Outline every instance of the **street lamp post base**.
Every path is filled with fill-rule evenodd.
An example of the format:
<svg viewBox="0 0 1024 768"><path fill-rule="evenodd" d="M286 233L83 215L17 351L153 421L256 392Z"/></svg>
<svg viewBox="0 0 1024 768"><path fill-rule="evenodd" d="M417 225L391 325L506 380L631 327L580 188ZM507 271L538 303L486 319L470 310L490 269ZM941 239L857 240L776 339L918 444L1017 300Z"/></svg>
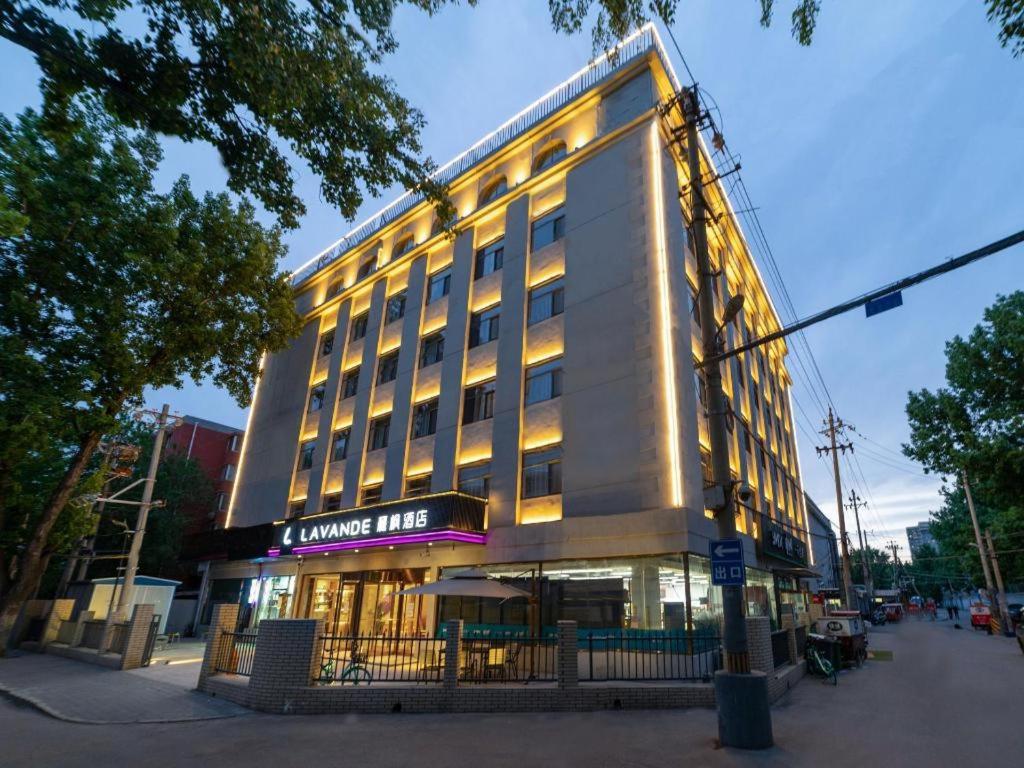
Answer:
<svg viewBox="0 0 1024 768"><path fill-rule="evenodd" d="M764 749L773 746L773 738L770 706L768 696L766 673L756 671L746 674L738 674L719 670L714 677L714 683L718 715L719 741L722 746L749 750Z"/></svg>

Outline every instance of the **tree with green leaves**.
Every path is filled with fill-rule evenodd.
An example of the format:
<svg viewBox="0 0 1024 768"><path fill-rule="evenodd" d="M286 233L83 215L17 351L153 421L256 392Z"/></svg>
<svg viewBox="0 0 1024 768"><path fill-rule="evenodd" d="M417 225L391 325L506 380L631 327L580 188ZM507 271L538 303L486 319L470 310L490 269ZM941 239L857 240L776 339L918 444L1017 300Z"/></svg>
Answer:
<svg viewBox="0 0 1024 768"><path fill-rule="evenodd" d="M53 131L48 117L29 110L15 122L0 118L0 195L18 215L19 234L0 239L0 530L9 531L8 511L20 503L18 477L33 472L38 453L50 442L67 447L63 471L47 488L37 516L16 545L0 551L0 568L8 575L0 599L0 633L8 632L23 602L34 594L53 544L52 537L63 512L74 499L102 437L115 429L119 413L140 404L145 387L180 386L184 379L211 380L246 405L264 352L282 349L300 330L289 281L276 267L284 252L278 229L261 226L249 202L234 204L226 194L196 197L182 176L165 193L154 190L154 176L162 155L153 134L126 130L95 104L75 102L65 111L66 124Z"/></svg>
<svg viewBox="0 0 1024 768"><path fill-rule="evenodd" d="M653 18L658 18L670 27L674 22L681 0L568 0L548 0L555 29L574 34L591 22L595 51L607 49L633 29ZM1024 53L1024 3L1020 0L983 0L989 20L998 25L1000 45L1010 48L1014 58ZM823 0L789 0L791 29L793 37L803 46L811 45ZM772 25L777 6L781 4L778 0L760 0L760 24L767 29Z"/></svg>
<svg viewBox="0 0 1024 768"><path fill-rule="evenodd" d="M926 389L909 393L906 410L911 431L910 442L902 447L905 454L923 465L925 470L948 478L942 508L932 513L932 532L938 542L940 556L969 554L965 563L978 584L982 583L980 561L977 555L973 529L960 480L961 472L967 471L982 531L991 528L997 549L1014 550L1024 533L1024 368L1024 291L1000 297L984 312L984 319L966 339L959 336L946 343L946 385L933 392ZM1024 558L1012 551L999 559L1007 582L1024 578Z"/></svg>
<svg viewBox="0 0 1024 768"><path fill-rule="evenodd" d="M886 551L867 545L864 551L874 587L878 589L890 589L893 585L893 577L891 557ZM851 572L853 580L858 583L861 581L861 563L864 558L860 549L850 549Z"/></svg>

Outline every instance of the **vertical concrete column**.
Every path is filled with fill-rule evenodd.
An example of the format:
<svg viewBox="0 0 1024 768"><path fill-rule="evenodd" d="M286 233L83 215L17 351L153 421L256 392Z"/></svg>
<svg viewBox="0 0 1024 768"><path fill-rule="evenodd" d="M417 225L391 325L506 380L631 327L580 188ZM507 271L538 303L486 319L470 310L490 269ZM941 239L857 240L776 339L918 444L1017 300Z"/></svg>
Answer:
<svg viewBox="0 0 1024 768"><path fill-rule="evenodd" d="M259 711L286 712L290 710L290 700L299 690L310 686L320 667L321 639L323 632L323 621L310 619L276 619L262 621L259 628L249 686L251 706Z"/></svg>
<svg viewBox="0 0 1024 768"><path fill-rule="evenodd" d="M58 635L62 624L70 619L75 603L74 599L56 599L54 600L40 639L40 645L44 646L57 640Z"/></svg>
<svg viewBox="0 0 1024 768"><path fill-rule="evenodd" d="M789 662L792 666L798 662L796 636L796 625L795 618L791 610L783 610L781 617L781 628L787 631L787 638Z"/></svg>
<svg viewBox="0 0 1024 768"><path fill-rule="evenodd" d="M350 310L352 305L351 300L345 300L337 309L334 342L328 365L328 375L325 385L324 403L320 414L313 466L310 475L305 510L305 514L314 514L322 510L322 498L328 470L331 460L331 449L333 442L333 426L339 400L341 373ZM320 336L318 336L315 355L319 356L320 348Z"/></svg>
<svg viewBox="0 0 1024 768"><path fill-rule="evenodd" d="M770 621L768 617L758 616L747 616L746 620L747 636L751 670L759 671L769 674L774 673L774 664L771 637Z"/></svg>
<svg viewBox="0 0 1024 768"><path fill-rule="evenodd" d="M467 229L458 236L454 245L451 286L448 298L448 312L445 333L445 349L442 364L440 396L434 450L431 490L435 492L449 490L453 487L462 397L462 389L469 320L469 300L471 283L473 279L474 251L474 229Z"/></svg>
<svg viewBox="0 0 1024 768"><path fill-rule="evenodd" d="M154 617L154 604L136 604L133 609L131 618L128 624L127 631L122 651L120 668L124 670L140 668L144 659L145 650Z"/></svg>
<svg viewBox="0 0 1024 768"><path fill-rule="evenodd" d="M560 620L557 624L557 675L558 687L561 689L578 687L579 674L577 621Z"/></svg>
<svg viewBox="0 0 1024 768"><path fill-rule="evenodd" d="M77 619L75 628L69 646L74 647L80 646L83 638L86 622L91 621L94 617L94 611L81 611Z"/></svg>
<svg viewBox="0 0 1024 768"><path fill-rule="evenodd" d="M355 506L357 502L365 452L371 400L373 388L376 378L376 364L383 310L386 294L386 280L381 279L373 286L360 370L359 385L353 410L354 418L351 428L348 458L346 462L342 494L342 507Z"/></svg>
<svg viewBox="0 0 1024 768"><path fill-rule="evenodd" d="M489 527L515 525L517 512L524 377L524 348L526 332L526 284L528 257L529 197L524 195L510 203L507 209L501 292L501 330L497 343L497 371L493 422L492 469L488 518Z"/></svg>
<svg viewBox="0 0 1024 768"><path fill-rule="evenodd" d="M222 603L214 606L212 613L203 659L200 669L197 689L203 691L208 678L215 673L217 665L230 647L231 638L223 636L223 632L233 632L237 625L239 605Z"/></svg>
<svg viewBox="0 0 1024 768"><path fill-rule="evenodd" d="M458 685L459 663L463 624L463 620L448 620L446 626L445 663L443 681L443 687L447 689L455 689Z"/></svg>
<svg viewBox="0 0 1024 768"><path fill-rule="evenodd" d="M420 256L410 266L406 292L406 309L402 324L397 376L394 385L393 405L390 440L386 451L384 481L382 496L384 500L398 499L402 496L407 447L410 437L410 424L411 402L418 358L420 330L423 311L426 278L427 256Z"/></svg>
<svg viewBox="0 0 1024 768"><path fill-rule="evenodd" d="M630 597L634 604L635 614L639 619L639 629L660 629L662 625L660 578L658 562L642 562L633 566L630 590Z"/></svg>

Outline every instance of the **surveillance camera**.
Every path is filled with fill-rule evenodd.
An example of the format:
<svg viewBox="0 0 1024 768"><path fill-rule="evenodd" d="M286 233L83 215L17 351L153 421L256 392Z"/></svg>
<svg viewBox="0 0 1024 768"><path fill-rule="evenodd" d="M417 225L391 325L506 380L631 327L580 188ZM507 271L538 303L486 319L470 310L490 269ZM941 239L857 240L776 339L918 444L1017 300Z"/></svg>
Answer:
<svg viewBox="0 0 1024 768"><path fill-rule="evenodd" d="M746 483L738 483L736 492L738 501L743 504L750 504L754 499L754 490Z"/></svg>

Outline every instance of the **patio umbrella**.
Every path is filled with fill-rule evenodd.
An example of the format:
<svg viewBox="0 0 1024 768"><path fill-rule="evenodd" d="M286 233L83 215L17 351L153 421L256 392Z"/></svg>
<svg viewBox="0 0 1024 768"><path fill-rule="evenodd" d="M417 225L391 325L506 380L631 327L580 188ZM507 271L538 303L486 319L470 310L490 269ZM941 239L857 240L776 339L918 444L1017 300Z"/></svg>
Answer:
<svg viewBox="0 0 1024 768"><path fill-rule="evenodd" d="M402 590L398 594L409 595L432 595L482 597L505 599L520 597L530 597L530 593L488 577L482 569L467 569L456 574L442 578L437 581Z"/></svg>

